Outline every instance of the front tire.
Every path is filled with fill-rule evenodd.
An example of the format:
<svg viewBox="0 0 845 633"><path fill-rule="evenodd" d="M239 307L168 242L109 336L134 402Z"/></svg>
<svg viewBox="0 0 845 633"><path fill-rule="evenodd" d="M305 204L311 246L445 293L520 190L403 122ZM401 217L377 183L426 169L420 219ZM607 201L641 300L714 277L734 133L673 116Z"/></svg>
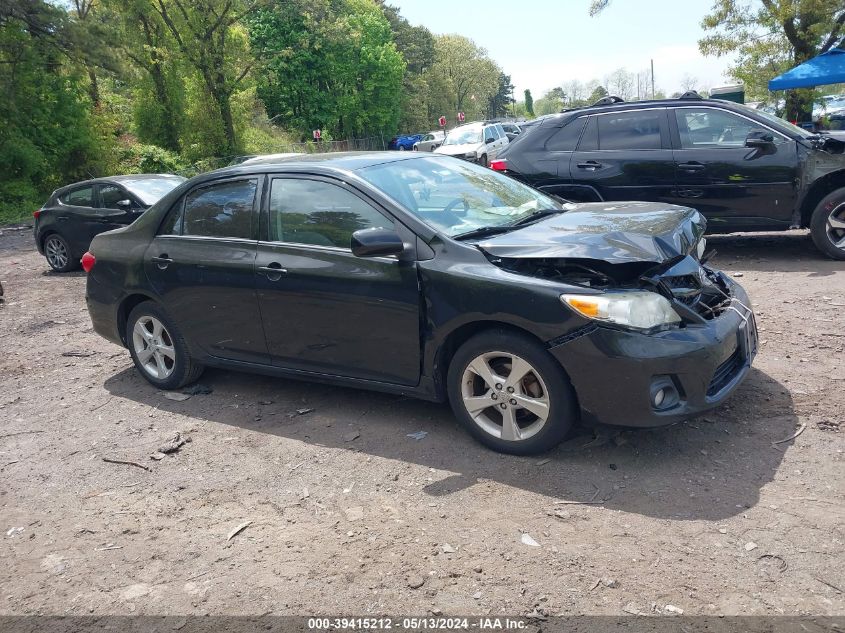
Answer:
<svg viewBox="0 0 845 633"><path fill-rule="evenodd" d="M504 330L491 330L472 337L458 349L449 365L447 387L450 403L458 420L479 442L499 452L521 455L537 454L552 449L564 439L577 419L576 399L571 384L560 366L538 342L524 335Z"/></svg>
<svg viewBox="0 0 845 633"><path fill-rule="evenodd" d="M131 312L127 321L127 344L136 367L145 379L158 388L168 390L176 389L195 381L201 374L204 368L190 357L187 346L179 330L162 308L155 303L148 301L139 304Z"/></svg>
<svg viewBox="0 0 845 633"><path fill-rule="evenodd" d="M822 199L815 209L811 218L810 227L811 236L817 248L829 257L839 260L845 260L845 187L832 192Z"/></svg>
<svg viewBox="0 0 845 633"><path fill-rule="evenodd" d="M54 233L47 236L44 242L44 253L48 263L54 271L62 273L74 270L79 266L79 262L72 257L70 247L67 241L60 234Z"/></svg>
<svg viewBox="0 0 845 633"><path fill-rule="evenodd" d="M483 154L479 160L479 164L484 167L488 167L488 158L486 154Z"/></svg>

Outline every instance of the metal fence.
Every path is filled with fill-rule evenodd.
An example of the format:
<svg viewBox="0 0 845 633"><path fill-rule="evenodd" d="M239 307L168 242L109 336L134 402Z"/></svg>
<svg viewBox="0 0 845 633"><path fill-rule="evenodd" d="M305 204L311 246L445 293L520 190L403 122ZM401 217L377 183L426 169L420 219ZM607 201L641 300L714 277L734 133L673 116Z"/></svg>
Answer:
<svg viewBox="0 0 845 633"><path fill-rule="evenodd" d="M368 137L339 140L324 140L299 143L281 143L267 154L286 153L293 153L306 154L351 151L380 151L387 150L388 139L383 136L372 136ZM259 155L251 154L249 155L236 155L224 157L213 157L200 160L186 168L176 172L179 176L190 177L198 174L237 164Z"/></svg>

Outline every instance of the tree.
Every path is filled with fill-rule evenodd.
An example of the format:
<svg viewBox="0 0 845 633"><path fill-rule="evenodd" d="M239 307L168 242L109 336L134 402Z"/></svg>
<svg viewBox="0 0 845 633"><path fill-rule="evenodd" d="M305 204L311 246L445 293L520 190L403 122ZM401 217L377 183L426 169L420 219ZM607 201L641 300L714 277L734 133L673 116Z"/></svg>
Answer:
<svg viewBox="0 0 845 633"><path fill-rule="evenodd" d="M392 133L398 125L401 112L403 79L406 68L405 61L395 46L389 21L372 0L299 0L302 4L295 2L276 3L258 11L249 21L252 48L263 64L258 82L258 93L271 116L292 127L304 137L318 127L339 138L365 134Z"/></svg>
<svg viewBox="0 0 845 633"><path fill-rule="evenodd" d="M512 101L512 92L514 87L510 81L510 76L503 73L499 73L498 88L497 92L489 97L485 113L487 119L491 119L506 116L508 112L508 107Z"/></svg>
<svg viewBox="0 0 845 633"><path fill-rule="evenodd" d="M532 95L530 89L524 89L524 104L526 113L531 117L535 117L534 110L534 104Z"/></svg>
<svg viewBox="0 0 845 633"><path fill-rule="evenodd" d="M437 36L435 40L435 62L431 70L441 85L448 87L448 98L453 112L463 112L471 119L479 116L491 97L499 88L500 69L488 56L486 50L477 46L471 39L455 34Z"/></svg>
<svg viewBox="0 0 845 633"><path fill-rule="evenodd" d="M577 107L584 104L583 102L585 95L585 87L583 83L578 80L572 80L563 84L562 87L567 96L570 107Z"/></svg>
<svg viewBox="0 0 845 633"><path fill-rule="evenodd" d="M845 5L841 1L817 0L715 0L711 12L703 19L702 26L709 34L698 42L702 54L720 56L729 53L737 54L737 62L728 70L731 76L745 84L747 96L765 100L769 95L766 85L770 79L787 70L833 48L838 42L845 46ZM809 120L812 107L812 90L786 91L787 113L789 119Z"/></svg>
<svg viewBox="0 0 845 633"><path fill-rule="evenodd" d="M608 95L608 90L601 85L596 85L587 99L590 104L594 103L604 97Z"/></svg>
<svg viewBox="0 0 845 633"><path fill-rule="evenodd" d="M698 83L698 79L695 77L687 73L682 76L680 85L683 92L691 91L696 90Z"/></svg>
<svg viewBox="0 0 845 633"><path fill-rule="evenodd" d="M606 84L608 93L620 97L625 100L630 100L634 95L634 84L635 80L633 75L624 68L619 68L610 74L606 79Z"/></svg>
<svg viewBox="0 0 845 633"><path fill-rule="evenodd" d="M239 23L254 9L256 0L148 0L173 38L187 63L198 73L205 91L214 105L221 122L223 133L223 144L216 150L226 156L236 153L238 146L232 109L232 98L251 69L254 61L247 56L247 42Z"/></svg>

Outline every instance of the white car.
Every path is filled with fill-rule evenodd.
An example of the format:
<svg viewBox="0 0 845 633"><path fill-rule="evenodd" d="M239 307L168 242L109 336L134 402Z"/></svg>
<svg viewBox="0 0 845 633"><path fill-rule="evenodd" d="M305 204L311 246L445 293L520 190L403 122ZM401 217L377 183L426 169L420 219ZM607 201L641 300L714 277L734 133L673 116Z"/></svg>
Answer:
<svg viewBox="0 0 845 633"><path fill-rule="evenodd" d="M413 151L427 151L432 152L443 143L445 136L445 132L441 130L436 130L430 132L423 136L423 138L413 144Z"/></svg>
<svg viewBox="0 0 845 633"><path fill-rule="evenodd" d="M442 145L436 149L435 153L453 156L488 167L491 162L510 142L500 123L489 123L475 122L456 127L448 133Z"/></svg>

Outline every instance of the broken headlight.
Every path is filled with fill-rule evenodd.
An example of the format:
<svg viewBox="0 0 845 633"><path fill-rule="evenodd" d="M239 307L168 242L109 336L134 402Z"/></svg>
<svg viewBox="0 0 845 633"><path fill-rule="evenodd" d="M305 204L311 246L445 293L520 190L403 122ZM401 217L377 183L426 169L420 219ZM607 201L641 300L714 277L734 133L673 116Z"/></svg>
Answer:
<svg viewBox="0 0 845 633"><path fill-rule="evenodd" d="M610 292L599 295L589 295L567 294L561 295L561 301L566 305L583 316L591 319L613 323L632 328L647 330L661 326L680 324L681 319L671 306L668 300L657 293L645 291L627 291L625 292Z"/></svg>

